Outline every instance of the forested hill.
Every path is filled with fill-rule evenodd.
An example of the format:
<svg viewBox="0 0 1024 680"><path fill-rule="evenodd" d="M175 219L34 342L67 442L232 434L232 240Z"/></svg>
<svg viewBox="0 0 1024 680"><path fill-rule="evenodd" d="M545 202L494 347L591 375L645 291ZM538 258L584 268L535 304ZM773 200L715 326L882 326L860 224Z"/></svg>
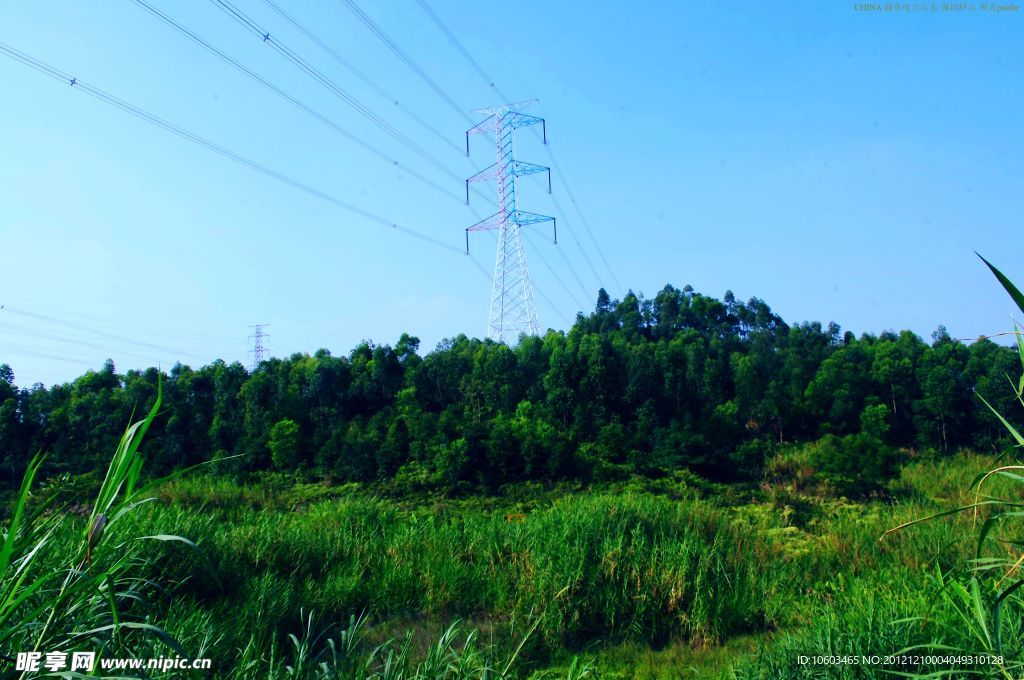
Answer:
<svg viewBox="0 0 1024 680"><path fill-rule="evenodd" d="M325 350L265 361L255 372L220 361L198 369L179 365L162 377L165 409L145 442L149 470L159 472L233 454L241 456L218 466L222 470L298 469L337 481L391 480L416 487L467 491L525 479L609 479L636 473L655 475L682 467L715 480L754 479L777 448L813 441L819 466L847 484L882 479L912 450L956 451L960 446L992 451L1004 431L974 391L1006 413L1014 397L1005 380L1021 370L1015 352L986 340L967 345L951 340L940 327L930 345L909 331L856 338L833 324L787 324L759 299L738 303L730 293L722 300L667 286L651 300L632 294L613 302L602 289L593 314L579 316L570 331L524 338L515 348L458 335L421 356L416 338L404 334L394 346L363 343L341 358ZM10 367L0 366L0 455L8 484L36 451L47 451L50 473L90 471L107 461L128 421L151 405L161 379L156 368L120 375L111 363L64 385L17 389Z"/></svg>

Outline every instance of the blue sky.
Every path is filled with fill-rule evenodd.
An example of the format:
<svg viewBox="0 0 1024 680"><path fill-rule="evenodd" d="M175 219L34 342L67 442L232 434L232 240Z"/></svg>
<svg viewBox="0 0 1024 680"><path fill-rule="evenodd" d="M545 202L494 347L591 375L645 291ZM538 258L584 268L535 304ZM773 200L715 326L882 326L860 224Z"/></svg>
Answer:
<svg viewBox="0 0 1024 680"><path fill-rule="evenodd" d="M860 12L853 3L547 2L524 0L493 14L493 6L447 0L427 1L502 91L514 100L539 98L530 112L546 118L556 171L552 198L537 181L520 191L524 209L559 216L559 245L539 226L526 238L542 326L565 329L578 309L589 309L601 285L617 298L628 288L653 296L666 282L718 296L761 297L788 321L833 320L858 333L908 328L926 337L941 323L959 338L1008 330L1013 308L971 251L977 250L1023 281L1022 71L1024 12ZM485 330L490 281L464 254L464 229L479 217L456 199L463 186L424 162L207 2L148 1L310 107L446 190L439 192L332 131L175 32L129 0L0 5L0 41L279 172L451 246L450 250L411 238L252 171L1 57L0 247L5 275L0 290L0 361L13 365L19 385L68 380L112 356L119 369L246 358L248 325L267 322L275 355L326 348L343 355L362 339L393 343L404 330L421 337L424 351L457 332L480 337ZM263 0L232 0L237 7L459 176L468 176L493 162L485 141L477 138L471 159L459 153L467 123L337 0L286 2L289 12L373 81L366 85L281 19ZM497 102L497 95L429 19L416 0L360 1L361 8L466 111ZM552 157L529 132L520 137L519 156L549 166ZM488 272L493 266L494 238L474 234L472 255Z"/></svg>

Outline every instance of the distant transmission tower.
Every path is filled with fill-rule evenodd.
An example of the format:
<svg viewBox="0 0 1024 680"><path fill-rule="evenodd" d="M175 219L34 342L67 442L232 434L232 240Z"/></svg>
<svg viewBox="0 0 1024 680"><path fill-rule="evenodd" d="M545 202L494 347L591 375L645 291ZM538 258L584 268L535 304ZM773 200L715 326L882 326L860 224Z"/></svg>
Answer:
<svg viewBox="0 0 1024 680"><path fill-rule="evenodd" d="M249 327L254 329L253 334L247 338L253 343L252 348L249 352L252 356L251 371L254 373L266 356L267 349L264 342L269 336L262 330L270 324L256 324Z"/></svg>
<svg viewBox="0 0 1024 680"><path fill-rule="evenodd" d="M557 226L555 218L519 210L518 198L518 177L546 172L548 176L548 193L552 192L550 168L516 160L514 133L518 128L541 124L544 131L543 138L546 145L546 125L544 119L524 114L521 110L537 100L534 100L477 110L473 113L489 115L486 119L466 132L466 151L469 156L469 134L494 134L496 149L496 163L466 180L466 201L469 202L469 186L471 182L496 181L498 196L498 212L466 229L466 252L469 253L469 232L498 230L498 243L488 320L487 337L499 342L516 340L520 334L537 335L540 330L521 228L529 225L550 221L553 225L554 239L557 244Z"/></svg>

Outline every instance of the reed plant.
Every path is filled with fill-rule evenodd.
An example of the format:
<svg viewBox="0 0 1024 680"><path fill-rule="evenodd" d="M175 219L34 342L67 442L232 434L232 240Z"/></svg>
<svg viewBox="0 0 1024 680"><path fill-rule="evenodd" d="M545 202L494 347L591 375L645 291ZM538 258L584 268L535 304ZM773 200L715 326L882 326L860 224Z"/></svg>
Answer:
<svg viewBox="0 0 1024 680"><path fill-rule="evenodd" d="M67 651L91 648L101 655L130 656L139 637L155 638L175 652L183 651L167 633L149 621L155 599L169 592L173 584L160 584L142 575L158 569L158 555L147 544L154 541L195 545L175 534L141 535L123 530L129 517L152 499L151 485L141 484L144 458L140 446L160 407L159 394L146 417L125 429L87 514L79 518L60 505L58 490L34 493L45 456L37 454L28 466L13 505L0 548L0 648L7 663L17 651Z"/></svg>
<svg viewBox="0 0 1024 680"><path fill-rule="evenodd" d="M997 458L995 466L978 474L971 485L974 493L973 502L924 518L930 521L949 514L969 512L977 528L977 537L973 552L961 573L936 573L934 577L943 606L951 613L955 625L965 639L960 646L928 645L924 649L956 652L965 655L983 655L996 661L979 670L984 673L1009 678L1019 677L1024 669L1024 599L1021 591L1024 581L1021 566L1024 562L1024 543L1020 531L1024 510L1020 485L1024 480L1024 466L1021 462L1024 438L1006 415L996 410L982 394L977 395L1006 429L1012 440L1010 447ZM1016 379L1006 376L1018 401L1024 407L1024 339L1015 323L1014 330L1023 373ZM994 265L981 258L1019 308L1024 314L1024 294ZM992 482L1005 479L1009 484L997 485ZM892 531L902 530L916 521L898 527ZM961 672L975 674L979 671L972 668Z"/></svg>

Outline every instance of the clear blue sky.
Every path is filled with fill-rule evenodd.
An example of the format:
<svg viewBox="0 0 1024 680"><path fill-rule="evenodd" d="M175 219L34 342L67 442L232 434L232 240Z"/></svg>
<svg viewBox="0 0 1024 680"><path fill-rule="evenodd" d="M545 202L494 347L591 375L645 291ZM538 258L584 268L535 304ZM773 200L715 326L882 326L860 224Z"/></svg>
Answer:
<svg viewBox="0 0 1024 680"><path fill-rule="evenodd" d="M551 149L564 175L554 174L554 204L538 182L525 184L523 207L560 216L558 247L541 226L527 238L542 326L563 329L582 305L589 309L600 286L621 295L565 191L567 182L620 285L653 296L666 282L718 296L761 297L788 321L833 320L856 333L908 328L926 337L941 323L957 338L1006 331L1012 308L971 250L977 250L1023 281L1024 153L1020 113L1024 106L1024 12L858 12L852 2L742 3L682 2L517 2L494 15L490 4L429 0L431 6L510 99L540 98L531 112L547 118ZM466 256L403 235L258 174L1 57L0 156L0 305L0 361L13 365L19 385L68 380L112 356L119 370L179 360L196 366L218 357L246 361L248 325L265 321L275 355L325 348L344 355L362 338L393 343L403 330L419 336L426 351L446 336L484 333L490 283ZM0 41L269 167L461 250L465 227L478 219L468 207L381 161L248 79L127 0L4 4L0 12ZM471 160L458 153L467 124L337 0L287 2L290 13L401 103L399 107L345 70L258 0L233 0L240 9L462 177L491 164L493 155L478 137ZM428 165L299 71L208 2L149 2L341 126L459 196L463 187ZM360 1L363 10L466 110L494 103L497 96L413 0ZM521 136L520 157L550 165L550 156L531 134ZM488 271L493 267L493 238L475 235L472 254ZM454 146L406 114L411 109Z"/></svg>

